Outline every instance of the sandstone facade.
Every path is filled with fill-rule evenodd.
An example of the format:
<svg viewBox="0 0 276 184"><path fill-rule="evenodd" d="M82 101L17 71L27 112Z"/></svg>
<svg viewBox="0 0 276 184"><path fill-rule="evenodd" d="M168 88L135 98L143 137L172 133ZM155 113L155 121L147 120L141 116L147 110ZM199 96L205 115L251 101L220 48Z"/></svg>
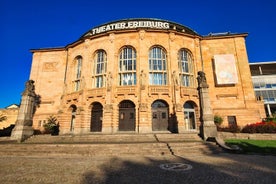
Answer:
<svg viewBox="0 0 276 184"><path fill-rule="evenodd" d="M188 131L198 131L200 127L200 107L197 87L197 71L204 71L208 82L211 105L214 114L223 117L225 126L234 122L240 126L259 121L265 117L263 103L256 100L253 89L245 43L246 34L223 34L202 36L182 25L168 21L152 19L128 19L114 22L100 26L88 31L78 41L61 48L34 49L30 79L35 80L35 91L41 98L41 102L34 115L33 124L34 129L41 129L49 116L53 115L57 117L60 127L60 133L86 133L93 132L112 133L129 131L139 133L146 133L158 131L183 132ZM225 68L236 66L235 76L238 81L228 84L217 84L218 76L216 70L215 55L230 55L234 57L234 65L225 66Z"/></svg>

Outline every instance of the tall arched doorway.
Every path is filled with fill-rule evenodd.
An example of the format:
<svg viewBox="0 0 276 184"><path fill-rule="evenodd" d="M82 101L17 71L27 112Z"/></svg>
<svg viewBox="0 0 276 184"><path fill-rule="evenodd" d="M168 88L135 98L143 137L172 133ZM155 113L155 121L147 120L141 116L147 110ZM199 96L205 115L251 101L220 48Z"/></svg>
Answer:
<svg viewBox="0 0 276 184"><path fill-rule="evenodd" d="M77 107L75 105L71 105L70 107L71 115L70 128L70 132L73 132L74 130L74 128L76 116Z"/></svg>
<svg viewBox="0 0 276 184"><path fill-rule="evenodd" d="M98 102L94 102L93 104L92 102L91 116L90 131L93 132L101 132L102 130L102 126L103 110L103 106Z"/></svg>
<svg viewBox="0 0 276 184"><path fill-rule="evenodd" d="M119 105L119 131L135 131L135 104L131 101L127 100L123 100Z"/></svg>
<svg viewBox="0 0 276 184"><path fill-rule="evenodd" d="M157 100L152 104L151 108L152 106L152 130L155 131L164 131L168 130L168 109L169 111L168 105L165 101L161 100Z"/></svg>
<svg viewBox="0 0 276 184"><path fill-rule="evenodd" d="M193 102L187 102L183 105L184 109L184 116L185 126L186 130L192 130L196 129L196 123L195 123L196 121L194 104Z"/></svg>

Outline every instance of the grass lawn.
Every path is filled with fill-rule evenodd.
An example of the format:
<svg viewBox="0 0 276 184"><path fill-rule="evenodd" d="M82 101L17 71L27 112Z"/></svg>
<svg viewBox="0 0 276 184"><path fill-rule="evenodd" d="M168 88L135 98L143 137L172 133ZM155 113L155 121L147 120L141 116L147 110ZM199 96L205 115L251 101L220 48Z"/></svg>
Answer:
<svg viewBox="0 0 276 184"><path fill-rule="evenodd" d="M252 153L265 154L269 154L276 155L276 140L255 140L237 139L230 139L225 141L227 145L231 146L232 145L236 145L240 147L244 153Z"/></svg>

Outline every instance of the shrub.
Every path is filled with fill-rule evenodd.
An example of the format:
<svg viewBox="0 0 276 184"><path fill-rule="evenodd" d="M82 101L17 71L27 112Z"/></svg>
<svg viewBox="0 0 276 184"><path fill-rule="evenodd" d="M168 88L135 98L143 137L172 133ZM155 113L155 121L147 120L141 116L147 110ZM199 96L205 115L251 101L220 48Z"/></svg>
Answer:
<svg viewBox="0 0 276 184"><path fill-rule="evenodd" d="M244 127L241 132L244 133L276 133L276 123L272 121L268 122L263 121L261 122L256 123L252 124L249 124Z"/></svg>
<svg viewBox="0 0 276 184"><path fill-rule="evenodd" d="M272 122L276 123L276 113L271 116L263 119L263 122Z"/></svg>
<svg viewBox="0 0 276 184"><path fill-rule="evenodd" d="M217 130L223 132L227 132L238 133L242 130L241 129L240 127L236 125L231 125L233 126L225 127L221 127L217 126Z"/></svg>
<svg viewBox="0 0 276 184"><path fill-rule="evenodd" d="M51 116L48 117L47 121L48 122L43 125L43 126L45 130L44 134L45 133L50 133L52 135L58 135L59 133L59 123L57 122L57 118L51 115Z"/></svg>
<svg viewBox="0 0 276 184"><path fill-rule="evenodd" d="M222 124L223 120L223 118L221 116L217 115L215 115L214 118L214 123L218 126L220 126Z"/></svg>

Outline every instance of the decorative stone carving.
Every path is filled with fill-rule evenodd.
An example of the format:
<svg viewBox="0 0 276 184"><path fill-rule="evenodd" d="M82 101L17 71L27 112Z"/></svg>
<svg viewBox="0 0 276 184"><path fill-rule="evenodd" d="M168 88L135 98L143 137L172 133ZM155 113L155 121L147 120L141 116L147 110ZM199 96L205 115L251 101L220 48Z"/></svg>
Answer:
<svg viewBox="0 0 276 184"><path fill-rule="evenodd" d="M209 86L207 83L206 77L204 72L203 71L199 71L198 74L197 81L198 79L198 84L199 88L203 88L201 87L205 88L208 88Z"/></svg>
<svg viewBox="0 0 276 184"><path fill-rule="evenodd" d="M106 78L106 83L107 91L111 91L113 78L111 72L108 72L108 74Z"/></svg>
<svg viewBox="0 0 276 184"><path fill-rule="evenodd" d="M115 39L115 35L116 34L112 33L109 35L109 39L111 43L113 43Z"/></svg>
<svg viewBox="0 0 276 184"><path fill-rule="evenodd" d="M172 75L173 83L176 87L177 86L179 85L179 78L176 71L173 71Z"/></svg>
<svg viewBox="0 0 276 184"><path fill-rule="evenodd" d="M176 103L176 111L178 112L182 112L182 105L180 103Z"/></svg>
<svg viewBox="0 0 276 184"><path fill-rule="evenodd" d="M57 62L47 62L43 63L42 71L45 72L52 72L56 71L56 68Z"/></svg>
<svg viewBox="0 0 276 184"><path fill-rule="evenodd" d="M112 104L106 104L104 107L105 112L107 112L112 113L113 109L113 108Z"/></svg>
<svg viewBox="0 0 276 184"><path fill-rule="evenodd" d="M82 76L81 81L81 88L84 89L86 88L86 83L85 78L86 77Z"/></svg>
<svg viewBox="0 0 276 184"><path fill-rule="evenodd" d="M140 78L140 82L141 90L145 90L146 82L146 74L142 69L141 71Z"/></svg>
<svg viewBox="0 0 276 184"><path fill-rule="evenodd" d="M139 104L139 110L142 112L146 112L148 109L148 105L146 103L143 103Z"/></svg>
<svg viewBox="0 0 276 184"><path fill-rule="evenodd" d="M139 32L139 36L142 41L145 37L145 30L140 30Z"/></svg>
<svg viewBox="0 0 276 184"><path fill-rule="evenodd" d="M22 96L31 96L35 97L36 96L35 91L34 81L32 80L28 80L25 84L25 88L22 94Z"/></svg>
<svg viewBox="0 0 276 184"><path fill-rule="evenodd" d="M169 35L170 40L173 42L175 39L175 33L172 33L172 31Z"/></svg>

